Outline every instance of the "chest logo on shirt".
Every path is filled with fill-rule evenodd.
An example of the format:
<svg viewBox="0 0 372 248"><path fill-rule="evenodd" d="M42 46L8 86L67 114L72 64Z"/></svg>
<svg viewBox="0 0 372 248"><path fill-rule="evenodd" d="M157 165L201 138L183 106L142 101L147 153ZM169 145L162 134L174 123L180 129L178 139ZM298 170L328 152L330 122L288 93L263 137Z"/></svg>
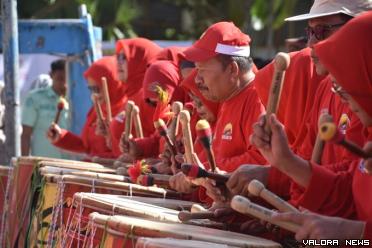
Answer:
<svg viewBox="0 0 372 248"><path fill-rule="evenodd" d="M232 140L232 133L233 129L231 128L233 128L231 123L228 123L225 127L223 131L222 138L222 140Z"/></svg>
<svg viewBox="0 0 372 248"><path fill-rule="evenodd" d="M350 122L350 120L347 114L343 113L340 118L338 126L339 126L340 131L344 134L346 134L346 131L349 126Z"/></svg>

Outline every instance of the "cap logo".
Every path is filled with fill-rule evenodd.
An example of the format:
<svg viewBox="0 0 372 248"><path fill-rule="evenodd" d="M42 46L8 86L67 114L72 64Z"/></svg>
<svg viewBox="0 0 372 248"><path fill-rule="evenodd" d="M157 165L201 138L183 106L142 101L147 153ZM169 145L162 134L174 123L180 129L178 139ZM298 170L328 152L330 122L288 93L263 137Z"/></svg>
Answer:
<svg viewBox="0 0 372 248"><path fill-rule="evenodd" d="M217 45L214 52L227 55L240 56L249 57L250 55L250 46L234 46L217 43Z"/></svg>

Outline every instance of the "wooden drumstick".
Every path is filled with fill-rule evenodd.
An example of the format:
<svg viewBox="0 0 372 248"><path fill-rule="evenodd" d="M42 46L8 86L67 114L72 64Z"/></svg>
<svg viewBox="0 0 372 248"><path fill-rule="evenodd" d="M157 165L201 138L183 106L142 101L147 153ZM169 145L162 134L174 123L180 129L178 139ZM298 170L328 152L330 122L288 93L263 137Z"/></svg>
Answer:
<svg viewBox="0 0 372 248"><path fill-rule="evenodd" d="M183 138L183 142L185 149L185 159L187 163L192 164L193 162L193 152L194 154L193 143L191 134L190 123L190 115L188 111L186 110L182 110L179 115L180 121L182 126Z"/></svg>
<svg viewBox="0 0 372 248"><path fill-rule="evenodd" d="M327 122L327 123L322 124L319 130L320 135L321 139L341 145L351 152L355 154L364 159L368 159L372 158L372 154L370 153L365 152L362 148L352 142L345 139L345 135L339 130L335 123L331 122Z"/></svg>
<svg viewBox="0 0 372 248"><path fill-rule="evenodd" d="M97 116L98 122L101 124L99 125L104 125L106 128L107 134L105 137L107 145L107 146L111 148L111 135L108 124L110 123L105 122L105 120L103 116L103 112L100 104L99 103L98 96L97 94L93 94L92 97L92 99Z"/></svg>
<svg viewBox="0 0 372 248"><path fill-rule="evenodd" d="M214 173L209 172L198 166L193 164L182 164L181 166L181 170L186 176L191 178L193 179L205 177L203 178L209 178L214 180L217 182L225 183L228 181L229 177L226 175L225 175Z"/></svg>
<svg viewBox="0 0 372 248"><path fill-rule="evenodd" d="M208 210L199 204L192 204L190 211L192 213L207 212L208 212Z"/></svg>
<svg viewBox="0 0 372 248"><path fill-rule="evenodd" d="M178 215L179 221L180 219L183 223L184 222L194 219L210 219L215 217L214 212L210 211L204 212L197 212L195 213L187 211L180 211Z"/></svg>
<svg viewBox="0 0 372 248"><path fill-rule="evenodd" d="M107 166L113 167L116 160L114 159L106 158L102 158L97 156L93 156L91 160L92 160L92 162Z"/></svg>
<svg viewBox="0 0 372 248"><path fill-rule="evenodd" d="M312 162L319 164L321 164L321 160L323 152L324 146L324 140L321 139L319 132L318 132L315 143L313 149L311 159ZM321 125L326 122L333 122L333 117L327 113L322 113L319 118L318 123L318 127L319 129Z"/></svg>
<svg viewBox="0 0 372 248"><path fill-rule="evenodd" d="M140 175L137 180L137 183L143 186L151 186L156 185L162 187L169 187L169 183L170 177L169 175L157 174L148 174L146 175Z"/></svg>
<svg viewBox="0 0 372 248"><path fill-rule="evenodd" d="M111 105L109 93L108 89L107 80L105 77L102 77L102 88L105 102L106 106L107 118L108 123L111 123L112 119Z"/></svg>
<svg viewBox="0 0 372 248"><path fill-rule="evenodd" d="M92 99L94 106L94 108L96 112L98 121L101 123L104 123L104 119L102 109L99 103L98 96L95 94L92 95Z"/></svg>
<svg viewBox="0 0 372 248"><path fill-rule="evenodd" d="M142 125L139 113L140 111L138 106L136 105L134 105L132 111L132 116L136 132L136 136L139 138L143 138L144 137L143 132Z"/></svg>
<svg viewBox="0 0 372 248"><path fill-rule="evenodd" d="M60 97L59 100L58 104L57 105L57 110L56 115L54 121L55 124L58 124L60 117L60 115L62 111L65 107L66 105L67 107L67 103L64 97Z"/></svg>
<svg viewBox="0 0 372 248"><path fill-rule="evenodd" d="M274 60L274 72L271 86L268 101L266 108L265 124L265 128L264 126L266 132L271 133L271 131L269 123L269 116L272 114L277 112L278 107L280 99L281 92L285 75L285 71L289 66L290 62L290 58L288 54L286 53L281 52L276 55L276 56Z"/></svg>
<svg viewBox="0 0 372 248"><path fill-rule="evenodd" d="M155 128L158 132L160 136L164 137L164 138L166 142L169 147L173 157L174 156L178 153L177 152L174 143L173 143L168 134L168 130L166 125L164 121L162 119L158 119L158 120L154 122L154 126Z"/></svg>
<svg viewBox="0 0 372 248"><path fill-rule="evenodd" d="M127 142L129 142L129 137L131 133L132 129L132 112L134 105L135 105L133 101L128 101L126 106L125 115L125 121L124 140Z"/></svg>
<svg viewBox="0 0 372 248"><path fill-rule="evenodd" d="M297 209L273 193L265 188L265 187L260 181L256 180L252 180L249 184L248 186L248 190L252 195L260 197L275 207L281 212L299 212Z"/></svg>
<svg viewBox="0 0 372 248"><path fill-rule="evenodd" d="M197 122L196 127L196 131L198 139L199 143L200 142L207 153L208 159L208 161L211 167L212 172L216 172L216 163L214 153L212 147L212 131L208 121L202 119Z"/></svg>
<svg viewBox="0 0 372 248"><path fill-rule="evenodd" d="M266 208L251 202L250 200L246 198L239 195L235 195L237 196L234 196L231 202L231 206L234 210L243 214L247 214L255 217L256 218L266 221L273 224L290 231L295 233L299 230L300 226L297 224L291 222L277 221L272 220L272 216L276 213L275 212Z"/></svg>
<svg viewBox="0 0 372 248"><path fill-rule="evenodd" d="M181 102L175 101L172 105L172 111L174 114L174 115L168 129L169 136L172 141L175 142L176 137L178 133L179 125L179 114L183 109L183 105Z"/></svg>

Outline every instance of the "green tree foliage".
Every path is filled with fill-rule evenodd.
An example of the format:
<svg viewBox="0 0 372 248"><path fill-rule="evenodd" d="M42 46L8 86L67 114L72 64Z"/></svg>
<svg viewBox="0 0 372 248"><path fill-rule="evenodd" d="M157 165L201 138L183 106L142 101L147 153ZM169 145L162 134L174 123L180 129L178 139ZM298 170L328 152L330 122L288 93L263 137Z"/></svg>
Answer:
<svg viewBox="0 0 372 248"><path fill-rule="evenodd" d="M18 0L18 13L20 18L77 18L79 5L86 4L89 12L92 16L95 25L103 27L104 33L104 39L116 39L126 37L133 37L138 34L143 35L154 29L158 29L161 35L152 35L158 39L193 39L198 38L205 29L211 24L219 21L228 20L233 22L244 30L250 29L252 24L261 28L267 27L275 29L279 28L283 23L284 18L292 14L295 5L298 0ZM161 6L155 11L164 11L163 20L154 21L154 6ZM177 18L167 18L173 15ZM151 34L147 36L152 39ZM174 20L178 20L176 24Z"/></svg>
<svg viewBox="0 0 372 248"><path fill-rule="evenodd" d="M280 28L284 23L284 19L292 14L296 4L296 0L267 0L269 1L261 0L255 0L250 9L250 13L252 20L253 26L256 21L257 23L257 27L263 28L269 25L273 28L276 29Z"/></svg>

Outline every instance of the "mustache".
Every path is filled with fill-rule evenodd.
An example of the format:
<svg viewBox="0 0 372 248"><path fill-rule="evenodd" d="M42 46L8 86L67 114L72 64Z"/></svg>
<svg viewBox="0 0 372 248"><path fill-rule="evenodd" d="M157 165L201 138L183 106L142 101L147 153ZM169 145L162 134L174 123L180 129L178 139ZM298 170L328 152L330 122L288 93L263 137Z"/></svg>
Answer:
<svg viewBox="0 0 372 248"><path fill-rule="evenodd" d="M197 83L196 85L199 90L208 90L208 87L207 87L200 83Z"/></svg>

